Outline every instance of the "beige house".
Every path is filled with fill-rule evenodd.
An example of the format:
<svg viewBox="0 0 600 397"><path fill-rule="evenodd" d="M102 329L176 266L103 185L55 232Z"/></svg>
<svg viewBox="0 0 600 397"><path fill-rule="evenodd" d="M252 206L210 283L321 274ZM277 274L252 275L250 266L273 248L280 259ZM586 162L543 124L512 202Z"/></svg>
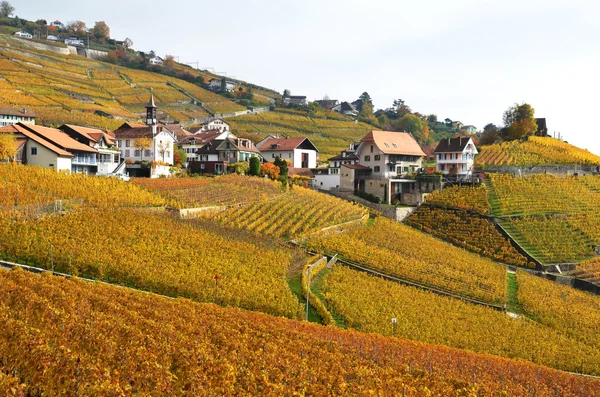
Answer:
<svg viewBox="0 0 600 397"><path fill-rule="evenodd" d="M419 194L419 188L415 178L424 158L425 154L411 134L403 132L379 131L371 131L362 138L355 154L358 158L358 164L343 164L340 169L340 190L353 191L361 191L379 196L384 203L392 203L398 200L408 204L419 202L423 199Z"/></svg>
<svg viewBox="0 0 600 397"><path fill-rule="evenodd" d="M26 108L0 107L0 127L12 124L20 123L27 124L35 124L36 114Z"/></svg>

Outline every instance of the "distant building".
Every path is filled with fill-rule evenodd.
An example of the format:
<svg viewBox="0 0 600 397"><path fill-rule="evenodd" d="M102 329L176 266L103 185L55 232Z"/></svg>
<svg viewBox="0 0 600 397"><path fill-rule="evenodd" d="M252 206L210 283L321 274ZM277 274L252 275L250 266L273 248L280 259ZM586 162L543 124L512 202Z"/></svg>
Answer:
<svg viewBox="0 0 600 397"><path fill-rule="evenodd" d="M333 99L322 99L324 100L320 100L314 101L319 104L320 107L327 110L331 110L340 103L338 102L340 101Z"/></svg>
<svg viewBox="0 0 600 397"><path fill-rule="evenodd" d="M65 124L58 128L73 139L85 145L92 147L98 151L97 158L97 165L96 174L107 174L112 173L119 165L121 161L120 156L120 151L116 146L115 138L107 132L98 129Z"/></svg>
<svg viewBox="0 0 600 397"><path fill-rule="evenodd" d="M271 162L278 158L289 160L292 168L316 168L317 155L318 150L312 142L307 138L280 138L277 136L268 136L255 145L257 146L265 160Z"/></svg>
<svg viewBox="0 0 600 397"><path fill-rule="evenodd" d="M536 118L537 127L538 127L536 132L535 135L537 136L544 137L548 136L548 130L545 118Z"/></svg>
<svg viewBox="0 0 600 397"><path fill-rule="evenodd" d="M162 66L165 60L160 57L156 56L149 59L149 64L153 65Z"/></svg>
<svg viewBox="0 0 600 397"><path fill-rule="evenodd" d="M54 41L58 41L60 40L58 36L52 35L47 35L46 38L47 40Z"/></svg>
<svg viewBox="0 0 600 397"><path fill-rule="evenodd" d="M359 159L355 152L361 142L354 142L348 146L350 147L344 150L338 155L328 159L329 163L328 168L322 168L312 169L315 178L313 186L319 189L326 190L336 189L340 187L340 169L342 165L351 164L358 164Z"/></svg>
<svg viewBox="0 0 600 397"><path fill-rule="evenodd" d="M209 81L209 88L212 90L218 91L222 89L223 87L223 79L214 78ZM234 91L235 89L235 85L233 82L225 80L225 91L230 92Z"/></svg>
<svg viewBox="0 0 600 397"><path fill-rule="evenodd" d="M452 122L451 123L451 127L456 130L458 130L462 128L464 124L462 122L458 121L454 121Z"/></svg>
<svg viewBox="0 0 600 397"><path fill-rule="evenodd" d="M23 30L13 33L15 34L13 35L21 38L32 39L33 37L31 34Z"/></svg>
<svg viewBox="0 0 600 397"><path fill-rule="evenodd" d="M26 108L0 107L0 127L12 124L21 123L26 124L30 124L35 125L36 114Z"/></svg>
<svg viewBox="0 0 600 397"><path fill-rule="evenodd" d="M216 118L203 123L198 127L190 129L190 132L193 134L209 131L215 131L213 130L222 131L231 131L230 125L222 119Z"/></svg>
<svg viewBox="0 0 600 397"><path fill-rule="evenodd" d="M468 137L457 137L455 138L442 139L434 151L436 159L436 171L444 172L444 174L453 174L462 177L470 177L473 171L474 157L478 152L472 139Z"/></svg>
<svg viewBox="0 0 600 397"><path fill-rule="evenodd" d="M229 132L222 132L227 136L223 139L213 139L206 143L196 152L197 156L196 161L189 161L189 169L191 173L206 174L214 174L218 175L226 173L229 165L237 162L248 161L253 157L257 157L262 160L262 156L257 148L249 139L237 138Z"/></svg>
<svg viewBox="0 0 600 397"><path fill-rule="evenodd" d="M84 41L74 36L71 36L71 37L64 40L64 43L68 45L77 46L84 46Z"/></svg>
<svg viewBox="0 0 600 397"><path fill-rule="evenodd" d="M471 134L475 134L477 132L477 128L475 126L471 125L466 125L468 126L463 126L461 129L466 131L470 133Z"/></svg>
<svg viewBox="0 0 600 397"><path fill-rule="evenodd" d="M52 22L51 21L50 26L62 29L64 27L63 23L58 20L56 20Z"/></svg>
<svg viewBox="0 0 600 397"><path fill-rule="evenodd" d="M286 104L302 105L306 105L307 103L306 96L288 96L283 98L283 103Z"/></svg>
<svg viewBox="0 0 600 397"><path fill-rule="evenodd" d="M333 111L349 116L354 117L358 116L359 112L353 105L347 102L343 102L331 108Z"/></svg>

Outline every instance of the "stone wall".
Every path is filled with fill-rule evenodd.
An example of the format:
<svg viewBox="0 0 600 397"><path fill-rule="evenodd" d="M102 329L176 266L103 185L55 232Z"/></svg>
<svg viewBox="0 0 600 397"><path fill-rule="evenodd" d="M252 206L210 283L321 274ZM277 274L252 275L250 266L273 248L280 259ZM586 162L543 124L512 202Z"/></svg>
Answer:
<svg viewBox="0 0 600 397"><path fill-rule="evenodd" d="M566 175L572 175L576 174L580 175L596 173L600 173L600 167L596 166L586 165L568 164L566 165L529 166L514 166L492 167L482 170L478 170L475 172L489 172L513 174L517 176L521 175L542 174L549 174L561 176Z"/></svg>
<svg viewBox="0 0 600 397"><path fill-rule="evenodd" d="M417 207L398 207L382 204L373 203L354 195L353 193L340 191L325 191L327 193L346 200L355 201L382 214L381 215L393 220L400 222L407 218L411 214L415 211Z"/></svg>

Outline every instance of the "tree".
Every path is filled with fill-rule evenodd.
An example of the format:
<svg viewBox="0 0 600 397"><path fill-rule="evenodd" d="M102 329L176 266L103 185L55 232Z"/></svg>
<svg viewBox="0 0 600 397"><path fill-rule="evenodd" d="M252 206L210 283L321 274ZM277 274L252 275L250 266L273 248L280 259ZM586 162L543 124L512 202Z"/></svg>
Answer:
<svg viewBox="0 0 600 397"><path fill-rule="evenodd" d="M163 63L163 67L167 69L172 69L175 67L175 63L174 56L170 55L167 55Z"/></svg>
<svg viewBox="0 0 600 397"><path fill-rule="evenodd" d="M360 111L359 116L359 120L369 123L373 124L377 124L377 120L374 115L373 110L373 104L369 101L363 101L362 109Z"/></svg>
<svg viewBox="0 0 600 397"><path fill-rule="evenodd" d="M291 94L290 90L289 89L285 89L283 93L283 98L289 97Z"/></svg>
<svg viewBox="0 0 600 397"><path fill-rule="evenodd" d="M77 20L78 21L72 21L67 24L65 28L70 34L77 35L75 36L81 37L85 35L87 31L87 27L85 23L85 22Z"/></svg>
<svg viewBox="0 0 600 397"><path fill-rule="evenodd" d="M537 124L535 118L535 109L530 105L526 103L518 104L516 103L506 110L503 115L503 120L505 127L503 133L506 139L511 140L520 139L527 136L535 134L537 130Z"/></svg>
<svg viewBox="0 0 600 397"><path fill-rule="evenodd" d="M178 164L183 165L187 160L187 155L185 151L183 149L179 148L175 148L174 151L174 159L173 161L176 166Z"/></svg>
<svg viewBox="0 0 600 397"><path fill-rule="evenodd" d="M252 176L259 176L261 172L260 167L261 169L260 159L257 157L251 157L249 161L249 174Z"/></svg>
<svg viewBox="0 0 600 397"><path fill-rule="evenodd" d="M408 132L412 134L418 142L422 144L426 142L429 137L429 130L427 121L413 114L406 114L397 121L393 123L393 128L397 131Z"/></svg>
<svg viewBox="0 0 600 397"><path fill-rule="evenodd" d="M437 121L437 115L433 114L431 114L427 116L427 121L431 123L436 123Z"/></svg>
<svg viewBox="0 0 600 397"><path fill-rule="evenodd" d="M143 151L146 150L150 149L152 145L152 140L149 138L140 138L135 140L133 145L135 149L139 150L140 152L140 160L142 160L143 156Z"/></svg>
<svg viewBox="0 0 600 397"><path fill-rule="evenodd" d="M133 46L133 42L130 38L126 38L123 43L123 46L127 49L131 48Z"/></svg>
<svg viewBox="0 0 600 397"><path fill-rule="evenodd" d="M4 160L9 159L14 157L17 150L17 145L15 136L11 133L0 133L0 160Z"/></svg>
<svg viewBox="0 0 600 397"><path fill-rule="evenodd" d="M485 145L493 144L494 143L498 140L499 140L499 131L497 127L492 123L488 123L485 127L484 126L483 133L480 140L480 144Z"/></svg>
<svg viewBox="0 0 600 397"><path fill-rule="evenodd" d="M280 172L279 178L278 178L283 184L287 185L288 173L288 165L287 161L279 157L275 159L274 164L279 168Z"/></svg>
<svg viewBox="0 0 600 397"><path fill-rule="evenodd" d="M263 176L269 176L270 180L275 180L279 178L280 170L274 163L265 163L261 165L260 170L260 175Z"/></svg>
<svg viewBox="0 0 600 397"><path fill-rule="evenodd" d="M105 40L110 38L110 29L107 24L103 21L98 21L100 22L96 22L92 30L93 35L97 38L101 40Z"/></svg>
<svg viewBox="0 0 600 397"><path fill-rule="evenodd" d="M240 175L244 175L249 172L250 167L249 163L245 161L241 161L229 165L230 170L235 173Z"/></svg>
<svg viewBox="0 0 600 397"><path fill-rule="evenodd" d="M15 8L7 1L4 1L0 2L0 17L5 18L12 16L15 10Z"/></svg>
<svg viewBox="0 0 600 397"><path fill-rule="evenodd" d="M371 103L373 101L368 93L369 92L363 92L359 97L359 99L363 101L363 105L367 102Z"/></svg>

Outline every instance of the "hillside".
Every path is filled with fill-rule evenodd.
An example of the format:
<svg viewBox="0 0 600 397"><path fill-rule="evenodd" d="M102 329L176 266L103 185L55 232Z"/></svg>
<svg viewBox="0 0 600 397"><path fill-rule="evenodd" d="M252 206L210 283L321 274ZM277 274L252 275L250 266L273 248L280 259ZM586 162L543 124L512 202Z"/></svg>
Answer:
<svg viewBox="0 0 600 397"><path fill-rule="evenodd" d="M504 166L526 166L570 164L600 165L600 156L594 155L588 151L551 137L542 137L532 136L524 141L512 141L478 147L479 153L475 159L475 166L481 169L486 169Z"/></svg>
<svg viewBox="0 0 600 397"><path fill-rule="evenodd" d="M325 161L331 157L338 155L340 151L346 149L351 142L358 141L369 131L376 128L372 126L361 122L355 122L353 119L331 111L319 110L315 115L303 110L285 109L278 108L273 112L267 112L254 115L246 115L228 119L232 126L233 131L240 136L248 137L255 141L257 141L270 134L278 134L291 137L308 137L319 150L319 161Z"/></svg>
<svg viewBox="0 0 600 397"><path fill-rule="evenodd" d="M190 122L216 114L242 111L246 109L224 97L182 80L160 74L126 68L74 55L64 55L31 47L20 40L0 34L0 105L31 109L38 114L40 123L55 124L71 123L113 129L119 126L124 120L138 120L142 116L150 94L154 94L160 110L159 117L167 118L171 121Z"/></svg>

